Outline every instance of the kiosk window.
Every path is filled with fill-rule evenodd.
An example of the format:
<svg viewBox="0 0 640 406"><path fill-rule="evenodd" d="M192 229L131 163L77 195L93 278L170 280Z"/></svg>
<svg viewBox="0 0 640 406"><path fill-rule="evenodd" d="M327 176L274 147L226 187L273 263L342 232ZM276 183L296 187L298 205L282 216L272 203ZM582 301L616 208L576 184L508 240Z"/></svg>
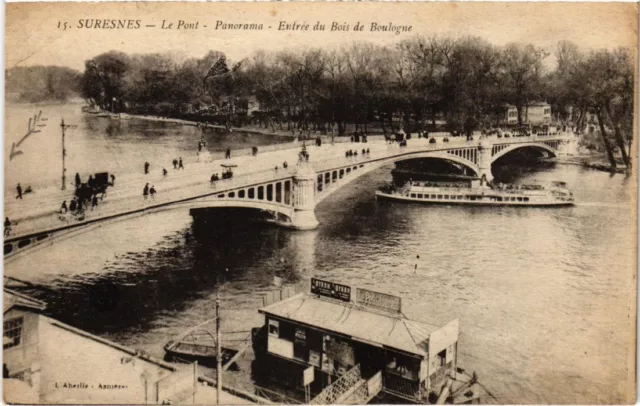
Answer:
<svg viewBox="0 0 640 406"><path fill-rule="evenodd" d="M437 354L437 362L438 366L444 366L446 362L446 349L443 350Z"/></svg>
<svg viewBox="0 0 640 406"><path fill-rule="evenodd" d="M307 362L309 355L309 350L304 343L296 342L294 342L293 348L293 352L294 358L302 361Z"/></svg>
<svg viewBox="0 0 640 406"><path fill-rule="evenodd" d="M270 319L269 322L269 335L275 337L279 337L279 321Z"/></svg>

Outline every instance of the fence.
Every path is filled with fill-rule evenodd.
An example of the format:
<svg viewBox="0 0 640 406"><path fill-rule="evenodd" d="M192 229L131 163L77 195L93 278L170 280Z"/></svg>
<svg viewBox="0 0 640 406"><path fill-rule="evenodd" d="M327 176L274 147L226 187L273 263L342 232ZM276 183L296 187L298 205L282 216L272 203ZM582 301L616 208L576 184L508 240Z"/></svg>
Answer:
<svg viewBox="0 0 640 406"><path fill-rule="evenodd" d="M263 294L263 306L267 306L274 303L287 299L299 293L304 291L303 287L299 285L292 285L294 286L289 286L278 289L274 289L271 291Z"/></svg>

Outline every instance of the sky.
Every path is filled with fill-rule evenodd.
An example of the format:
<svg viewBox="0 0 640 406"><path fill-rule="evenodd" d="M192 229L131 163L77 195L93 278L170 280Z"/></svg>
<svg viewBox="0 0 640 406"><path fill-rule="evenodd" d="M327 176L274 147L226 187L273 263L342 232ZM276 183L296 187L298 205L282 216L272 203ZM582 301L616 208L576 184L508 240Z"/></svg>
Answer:
<svg viewBox="0 0 640 406"><path fill-rule="evenodd" d="M503 45L510 42L531 43L552 51L559 40L571 40L585 50L623 46L637 48L637 5L633 3L395 3L388 2L372 3L298 3L294 2L280 3L249 2L158 3L129 2L125 3L10 3L6 5L5 67L40 65L61 65L84 71L84 61L101 53L112 50L134 53L177 51L187 56L202 57L210 50L223 51L230 60L240 60L260 49L271 51L309 46L336 47L354 41L367 41L383 45L392 45L400 40L418 35L461 36L479 36L496 45ZM79 21L84 19L140 20L140 29L96 29L78 28ZM256 31L214 29L218 20L227 23L248 23L263 24L264 30ZM372 22L382 25L394 24L412 27L410 33L370 32ZM310 25L309 31L281 31L277 29L281 21ZM333 22L350 25L350 31L328 31ZM179 20L198 25L197 29L176 29ZM311 29L318 21L328 29L322 33ZM352 31L353 26L359 22L366 27L364 31ZM163 21L175 25L170 29L161 29ZM65 21L71 28L63 29Z"/></svg>

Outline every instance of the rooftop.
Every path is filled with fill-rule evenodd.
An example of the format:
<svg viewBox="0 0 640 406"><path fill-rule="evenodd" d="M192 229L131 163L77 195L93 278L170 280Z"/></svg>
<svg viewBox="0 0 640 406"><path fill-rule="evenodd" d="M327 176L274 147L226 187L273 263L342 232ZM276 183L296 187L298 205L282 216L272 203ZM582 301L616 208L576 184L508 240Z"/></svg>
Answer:
<svg viewBox="0 0 640 406"><path fill-rule="evenodd" d="M40 311L46 309L46 303L29 297L18 292L5 288L4 287L3 302L3 314L9 310L14 307L21 307L31 309L36 311Z"/></svg>
<svg viewBox="0 0 640 406"><path fill-rule="evenodd" d="M262 308L260 312L349 336L355 340L388 347L396 349L420 356L428 356L428 343L430 334L440 329L440 327L407 319L404 315L381 311L358 305L309 294L303 293Z"/></svg>

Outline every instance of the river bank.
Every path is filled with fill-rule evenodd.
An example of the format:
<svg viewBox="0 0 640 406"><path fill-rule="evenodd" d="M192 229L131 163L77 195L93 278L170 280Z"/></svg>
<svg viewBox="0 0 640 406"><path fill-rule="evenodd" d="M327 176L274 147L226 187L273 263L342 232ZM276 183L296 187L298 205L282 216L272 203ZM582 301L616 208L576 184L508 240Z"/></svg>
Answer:
<svg viewBox="0 0 640 406"><path fill-rule="evenodd" d="M570 156L562 156L553 158L554 162L567 165L575 165L600 171L618 173L624 174L630 171L632 169L624 167L622 162L616 162L620 166L612 167L611 165L604 156L600 155L586 154Z"/></svg>
<svg viewBox="0 0 640 406"><path fill-rule="evenodd" d="M595 162L584 162L583 165L584 167L601 171L624 174L631 172L631 168L617 166L613 168L609 163Z"/></svg>
<svg viewBox="0 0 640 406"><path fill-rule="evenodd" d="M222 125L217 125L198 121L148 115L128 114L128 117L138 119L159 122L163 122L179 124L190 126L194 126L207 129L227 130L227 127ZM239 131L247 133L286 137L292 139L313 139L317 135L302 137L300 133L296 134L290 131L278 130L273 130L252 125L251 126L237 127L231 127L230 132ZM326 137L331 135L322 135Z"/></svg>

